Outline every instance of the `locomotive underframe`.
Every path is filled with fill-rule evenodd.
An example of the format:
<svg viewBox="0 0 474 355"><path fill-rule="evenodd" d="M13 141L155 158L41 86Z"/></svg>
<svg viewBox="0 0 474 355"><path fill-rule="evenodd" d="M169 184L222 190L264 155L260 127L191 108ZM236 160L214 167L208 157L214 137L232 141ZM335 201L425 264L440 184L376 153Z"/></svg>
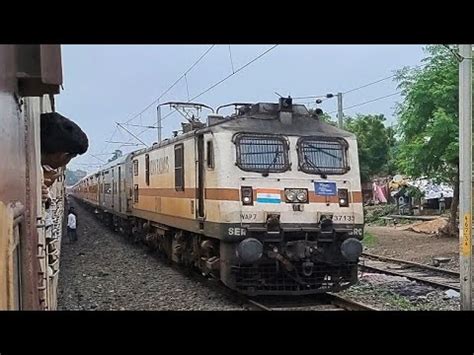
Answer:
<svg viewBox="0 0 474 355"><path fill-rule="evenodd" d="M266 232L248 232L247 236L259 240L263 245L263 255L256 263L242 263L236 255L237 243L221 243L220 253L221 261L221 280L229 287L249 295L270 294L279 295L323 293L345 289L356 283L358 279L357 270L357 261L352 262L345 259L340 248L343 241L351 237L346 231L338 232L333 229L329 231L323 231L319 228L308 228L304 231L286 231L284 224L279 231L270 235Z"/></svg>
<svg viewBox="0 0 474 355"><path fill-rule="evenodd" d="M222 236L218 238L201 233L185 230L145 219L118 214L97 207L85 201L84 204L112 229L131 237L134 242L141 242L164 256L171 262L198 269L203 273L213 275L230 288L249 295L270 294L278 295L309 294L340 291L358 282L357 261L347 261L341 253L341 243L348 238L362 239L362 233L350 234L357 229L362 230L363 225L335 225L328 229L312 224L295 226L282 224L277 231L264 229L262 225L221 224L218 229L222 231L238 228L247 231L239 236ZM236 254L236 250L240 242L248 238L255 238L263 244L263 255L258 261L249 264L241 262Z"/></svg>

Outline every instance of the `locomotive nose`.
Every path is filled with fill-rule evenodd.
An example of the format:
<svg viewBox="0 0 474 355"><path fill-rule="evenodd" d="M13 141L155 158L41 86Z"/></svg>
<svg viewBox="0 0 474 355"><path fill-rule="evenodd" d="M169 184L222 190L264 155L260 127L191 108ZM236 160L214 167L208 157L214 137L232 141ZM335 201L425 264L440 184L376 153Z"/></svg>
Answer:
<svg viewBox="0 0 474 355"><path fill-rule="evenodd" d="M360 256L362 252L362 245L360 241L354 238L347 238L341 245L341 252L344 257L348 260L352 262L353 262L357 261Z"/></svg>

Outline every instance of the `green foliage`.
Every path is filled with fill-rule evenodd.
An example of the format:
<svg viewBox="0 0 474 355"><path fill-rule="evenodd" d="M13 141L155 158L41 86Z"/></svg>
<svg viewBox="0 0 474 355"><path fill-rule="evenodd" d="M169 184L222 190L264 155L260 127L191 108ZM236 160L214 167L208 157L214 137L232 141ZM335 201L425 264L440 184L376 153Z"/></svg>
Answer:
<svg viewBox="0 0 474 355"><path fill-rule="evenodd" d="M330 124L334 126L337 126L337 122L333 120L331 116L327 113L325 112L320 115L318 115L318 119L323 122ZM316 116L315 110L314 109L310 109L308 110L311 115Z"/></svg>
<svg viewBox="0 0 474 355"><path fill-rule="evenodd" d="M405 100L398 106L400 143L398 150L397 165L401 172L413 177L429 176L439 181L452 182L457 173L459 143L458 138L458 63L451 52L443 46L436 45L425 47L428 56L424 60L426 65L422 68L404 69L398 72L396 77Z"/></svg>
<svg viewBox="0 0 474 355"><path fill-rule="evenodd" d="M385 125L386 118L382 115L358 115L353 118L349 117L345 118L345 123L344 128L356 135L358 143L359 157L359 162L362 181L369 181L371 177L384 174L389 174L395 170L395 166L393 162L392 155L394 151L396 141L394 129Z"/></svg>
<svg viewBox="0 0 474 355"><path fill-rule="evenodd" d="M371 178L378 175L395 174L397 169L394 158L397 152L396 130L392 127L385 127L386 118L382 115L356 115L355 117L345 116L344 121L344 129L355 134L357 138L358 144L359 162L361 174L361 179L363 182L370 181ZM337 127L337 123L329 114L324 114L319 117L322 121Z"/></svg>
<svg viewBox="0 0 474 355"><path fill-rule="evenodd" d="M323 114L319 116L319 119L324 122L330 124L334 126L337 126L337 122L334 120L332 118L329 114L325 113L323 113Z"/></svg>
<svg viewBox="0 0 474 355"><path fill-rule="evenodd" d="M400 190L400 194L404 194L405 193L410 197L415 199L416 200L420 199L420 198L424 197L424 192L423 192L418 188L414 186L409 186L405 187Z"/></svg>
<svg viewBox="0 0 474 355"><path fill-rule="evenodd" d="M365 223L383 222L383 225L385 222L380 218L386 216L393 214L397 212L397 206L393 204L381 204L379 205L369 206L365 206L364 209L364 215Z"/></svg>
<svg viewBox="0 0 474 355"><path fill-rule="evenodd" d="M364 236L362 242L362 244L366 247L371 247L375 245L376 243L376 239L374 235L368 232L364 232Z"/></svg>

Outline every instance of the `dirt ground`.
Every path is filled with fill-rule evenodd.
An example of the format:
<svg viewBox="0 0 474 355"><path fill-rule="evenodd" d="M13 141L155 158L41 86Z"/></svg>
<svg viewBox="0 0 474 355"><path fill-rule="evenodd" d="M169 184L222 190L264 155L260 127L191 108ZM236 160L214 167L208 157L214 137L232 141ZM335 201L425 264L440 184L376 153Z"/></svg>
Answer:
<svg viewBox="0 0 474 355"><path fill-rule="evenodd" d="M366 251L371 253L427 264L432 264L432 257L447 257L452 259L447 263L440 266L443 268L459 271L459 242L457 238L438 237L432 234L418 233L406 230L401 230L402 227L382 226L366 226L365 231L369 234L364 241Z"/></svg>

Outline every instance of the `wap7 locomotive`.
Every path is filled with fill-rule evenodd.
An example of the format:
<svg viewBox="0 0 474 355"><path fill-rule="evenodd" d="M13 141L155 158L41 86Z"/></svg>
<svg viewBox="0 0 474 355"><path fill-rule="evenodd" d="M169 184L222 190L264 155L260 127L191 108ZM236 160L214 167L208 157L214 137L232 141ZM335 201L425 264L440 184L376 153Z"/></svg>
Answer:
<svg viewBox="0 0 474 355"><path fill-rule="evenodd" d="M356 139L354 135L324 122L301 105L292 104L291 99L281 98L279 103L235 104L236 113L226 117L217 114L209 115L206 123L193 120L183 126L183 133L162 141L149 148L133 152L74 186L74 194L92 207L120 230L137 238L163 253L173 262L199 268L203 272L217 277L227 286L244 294L308 294L341 290L357 282L357 262L362 251L363 211Z"/></svg>

